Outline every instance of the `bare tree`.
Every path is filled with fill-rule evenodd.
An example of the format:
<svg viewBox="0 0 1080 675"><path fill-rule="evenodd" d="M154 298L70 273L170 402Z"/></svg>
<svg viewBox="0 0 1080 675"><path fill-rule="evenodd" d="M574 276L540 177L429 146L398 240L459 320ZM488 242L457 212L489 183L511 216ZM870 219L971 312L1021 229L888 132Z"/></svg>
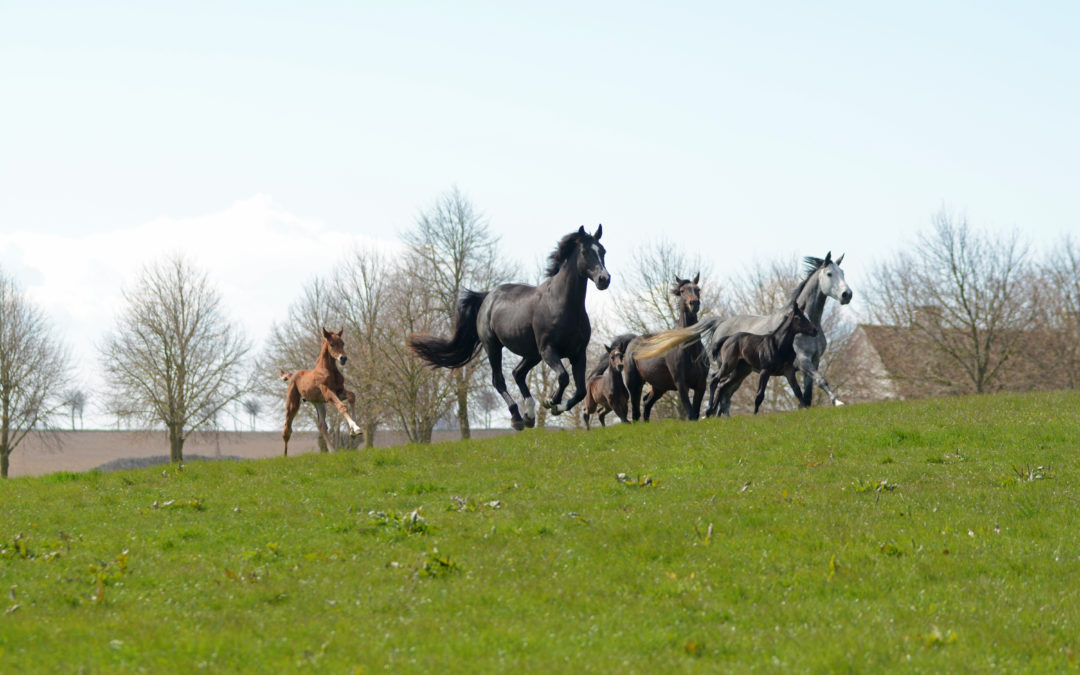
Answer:
<svg viewBox="0 0 1080 675"><path fill-rule="evenodd" d="M357 416L364 429L365 444L370 447L374 446L376 430L384 415L387 388L380 349L381 342L386 338L382 323L391 299L391 283L394 277L392 264L375 250L356 249L335 269L333 275L334 292L331 301L334 311L343 319L351 344L355 346L355 357L349 362L359 364L350 368L349 378L356 397Z"/></svg>
<svg viewBox="0 0 1080 675"><path fill-rule="evenodd" d="M405 346L406 336L413 333L432 333L443 329L449 319L442 306L435 297L423 290L427 280L416 275L410 265L405 265L395 272L389 287L387 311L382 322L385 331L379 343L379 362L384 375L382 380L385 393L384 403L386 414L397 422L413 443L430 443L435 426L446 417L457 401L458 384L452 376L452 371L429 368Z"/></svg>
<svg viewBox="0 0 1080 675"><path fill-rule="evenodd" d="M85 406L87 402L87 395L82 389L76 388L70 388L64 395L64 405L69 408L71 421L71 430L75 431L75 418L78 416L81 428Z"/></svg>
<svg viewBox="0 0 1080 675"><path fill-rule="evenodd" d="M630 268L618 294L615 310L619 325L615 333L631 332L641 334L674 328L678 319L678 299L670 293L674 276L690 278L700 273L702 293L702 316L726 309L726 301L720 291L721 283L715 277L711 266L699 254L689 255L675 243L663 239L636 247L632 254Z"/></svg>
<svg viewBox="0 0 1080 675"><path fill-rule="evenodd" d="M117 319L116 330L107 336L100 350L100 356L110 390L106 408L118 417L151 427L162 425L168 432L171 462L181 462L184 442L190 433L211 426L218 411L248 395L254 386L245 362L250 347L239 326L230 322L224 314L220 296L205 274L179 255L174 255L147 266L133 286L122 293L125 305Z"/></svg>
<svg viewBox="0 0 1080 675"><path fill-rule="evenodd" d="M62 392L70 371L70 354L66 345L60 342L40 310L30 302L8 277L0 269L0 478L8 478L10 455L30 431L48 429L52 416L66 404Z"/></svg>
<svg viewBox="0 0 1080 675"><path fill-rule="evenodd" d="M429 209L418 216L414 229L404 233L403 238L409 248L409 263L414 272L421 273L426 281L423 291L434 294L438 306L446 317L453 316L460 292L465 289L484 290L508 280L508 267L499 256L498 239L491 231L484 217L455 185L435 201ZM487 363L479 359L451 372L455 387L457 418L462 438L470 438L469 400L483 376Z"/></svg>
<svg viewBox="0 0 1080 675"><path fill-rule="evenodd" d="M1040 322L1044 330L1043 338L1045 345L1044 352L1033 356L1039 360L1044 372L1044 380L1071 389L1080 388L1080 244L1067 234L1055 244L1040 269L1042 284L1041 300L1042 314Z"/></svg>
<svg viewBox="0 0 1080 675"><path fill-rule="evenodd" d="M241 405L243 409L249 416L250 430L254 431L256 427L256 420L262 409L262 403L259 398L252 396L241 401Z"/></svg>
<svg viewBox="0 0 1080 675"><path fill-rule="evenodd" d="M913 246L877 266L872 275L868 302L871 314L877 322L903 328L895 348L908 356L889 360L910 365L906 372L894 372L895 377L916 379L925 384L927 393L989 392L1001 388L1004 368L1021 353L1025 335L1036 323L1039 294L1029 260L1029 245L1015 232L1001 237L974 230L964 218L957 218L942 210L933 217L931 229L920 234Z"/></svg>

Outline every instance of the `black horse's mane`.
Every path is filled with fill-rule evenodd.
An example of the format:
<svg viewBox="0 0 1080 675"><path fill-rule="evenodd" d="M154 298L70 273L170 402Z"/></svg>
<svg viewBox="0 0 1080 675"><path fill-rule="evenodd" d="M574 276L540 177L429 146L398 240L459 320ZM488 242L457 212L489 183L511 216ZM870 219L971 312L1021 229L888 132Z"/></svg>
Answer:
<svg viewBox="0 0 1080 675"><path fill-rule="evenodd" d="M552 277L556 275L561 268L563 263L570 257L575 249L589 242L594 240L592 235L578 231L565 235L558 243L555 250L548 256L548 265L545 271L546 277Z"/></svg>
<svg viewBox="0 0 1080 675"><path fill-rule="evenodd" d="M802 259L806 276L792 292L789 297L789 302L795 302L801 294L809 281L817 271L826 263L824 259L812 256L807 256Z"/></svg>

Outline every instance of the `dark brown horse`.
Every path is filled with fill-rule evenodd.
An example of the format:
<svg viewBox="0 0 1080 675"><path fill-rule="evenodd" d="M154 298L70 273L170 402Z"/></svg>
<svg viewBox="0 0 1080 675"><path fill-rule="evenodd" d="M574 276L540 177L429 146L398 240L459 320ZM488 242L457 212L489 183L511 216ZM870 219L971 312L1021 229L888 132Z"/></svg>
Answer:
<svg viewBox="0 0 1080 675"><path fill-rule="evenodd" d="M332 447L326 423L326 403L332 403L347 422L354 437L362 434L362 430L350 416L349 410L355 403L354 393L345 389L344 378L338 366L344 366L347 361L342 338L343 328L335 333L322 328L323 341L317 363L312 370L278 371L282 379L288 383L286 399L286 418L282 436L284 441L284 455L287 455L287 447L292 431L292 422L299 409L302 400L312 403L317 411L319 433L328 448ZM342 397L348 401L348 408L343 401Z"/></svg>
<svg viewBox="0 0 1080 675"><path fill-rule="evenodd" d="M589 279L601 291L609 286L611 277L605 266L605 249L599 242L602 235L602 225L590 236L583 227L563 237L549 257L545 280L537 286L522 284L503 284L488 292L463 291L458 299L453 336L449 339L436 336L413 334L408 336L407 344L414 354L433 367L458 368L473 360L482 345L487 354L492 373L492 383L509 407L512 428L519 430L535 425L536 401L532 397L526 382L528 372L542 360L558 375L558 388L546 405L555 416L568 410L585 397L586 350L591 334L591 325L584 305ZM502 368L503 347L522 357L513 370L514 378L524 400L525 414L523 419L517 404L507 390ZM576 390L564 404L562 397L571 380L562 359L569 359Z"/></svg>
<svg viewBox="0 0 1080 675"><path fill-rule="evenodd" d="M804 334L812 337L817 335L818 328L802 311L794 301L789 307L789 311L779 326L769 334L761 335L745 332L740 332L726 338L720 346L718 369L709 377L710 395L709 416L715 415L722 401L729 400L745 378L752 371L759 371L760 375L754 410L756 415L765 396L766 387L770 376L784 374L797 397L801 401L802 395L796 377L794 340L797 334Z"/></svg>
<svg viewBox="0 0 1080 675"><path fill-rule="evenodd" d="M605 345L606 356L590 374L587 380L583 417L587 430L590 429L590 416L599 411L598 416L601 426L606 426L605 415L613 411L623 423L628 422L627 412L628 408L628 395L623 381L624 353L626 346L634 335L626 335L616 338L610 346Z"/></svg>
<svg viewBox="0 0 1080 675"><path fill-rule="evenodd" d="M673 389L677 390L685 416L692 421L698 419L705 391L708 372L708 364L701 342L695 342L653 358L640 358L635 354L647 335L630 342L625 355L624 381L631 401L634 422L641 417L641 395L644 384L650 384L650 390L644 400L643 419L648 422L652 407L663 394ZM676 277L671 293L679 298L679 313L677 327L684 328L697 324L701 293L698 274L691 280ZM690 397L690 390L694 392L692 401Z"/></svg>

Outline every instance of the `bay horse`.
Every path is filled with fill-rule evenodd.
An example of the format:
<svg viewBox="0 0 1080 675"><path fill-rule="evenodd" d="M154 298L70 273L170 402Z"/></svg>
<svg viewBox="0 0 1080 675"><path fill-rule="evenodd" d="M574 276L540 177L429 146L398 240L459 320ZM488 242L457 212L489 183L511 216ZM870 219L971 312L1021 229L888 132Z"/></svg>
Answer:
<svg viewBox="0 0 1080 675"><path fill-rule="evenodd" d="M744 379L752 371L760 372L757 394L755 398L754 414L757 414L765 396L766 387L771 376L785 375L797 398L802 400L795 369L796 354L794 344L797 335L817 336L817 326L801 311L797 303L792 302L785 317L779 326L769 334L762 335L745 332L739 332L727 338L720 349L717 370L710 375L710 403L708 415L715 415L722 401L729 401ZM724 413L730 415L729 410L725 409Z"/></svg>
<svg viewBox="0 0 1080 675"><path fill-rule="evenodd" d="M286 416L283 435L285 457L292 430L292 422L300 407L301 401L311 402L316 409L318 430L328 448L332 448L326 423L326 403L333 404L348 423L352 437L362 435L362 430L350 416L349 410L355 403L355 395L344 387L344 377L338 366L344 366L347 361L342 338L343 327L334 333L322 327L322 342L319 356L314 369L291 371L278 370L279 375L288 385L286 397ZM342 397L348 401L348 408L343 401Z"/></svg>
<svg viewBox="0 0 1080 675"><path fill-rule="evenodd" d="M794 301L800 309L818 328L817 336L800 334L795 337L794 347L796 355L795 368L803 373L803 390L797 393L801 407L810 407L812 400L812 388L815 383L828 395L835 406L844 405L832 391L823 375L817 370L820 360L827 347L827 340L820 324L826 302L830 296L844 305L851 301L853 294L840 267L844 254L833 262L830 251L824 259L808 256L803 259L806 276L789 296L789 302ZM768 315L736 315L723 320L711 317L690 328L669 330L650 337L641 353L649 357L662 354L681 345L698 340L703 341L713 367L717 367L719 351L727 337L739 332L765 334L773 331L785 318L787 311L786 306ZM726 413L731 400L721 401L721 410ZM710 409L716 408L710 400Z"/></svg>
<svg viewBox="0 0 1080 675"><path fill-rule="evenodd" d="M610 346L605 345L606 355L588 376L586 384L586 393L583 403L583 419L587 430L590 429L590 417L599 410L598 418L602 427L606 426L605 419L606 414L613 411L624 424L629 421L627 415L629 398L623 381L624 355L627 344L636 336L627 334L616 337Z"/></svg>
<svg viewBox="0 0 1080 675"><path fill-rule="evenodd" d="M642 417L648 422L652 407L663 394L673 389L677 391L685 416L690 420L698 419L705 391L708 372L708 363L703 347L699 341L684 345L673 351L651 358L640 356L639 351L643 341L650 336L643 336L631 342L626 351L624 374L624 381L631 401L633 421ZM701 292L698 273L693 279L682 279L676 275L671 294L679 298L677 327L686 328L695 325L698 321ZM645 396L643 414L641 409L643 385L650 384L650 391ZM690 389L694 392L692 401L690 397Z"/></svg>
<svg viewBox="0 0 1080 675"><path fill-rule="evenodd" d="M586 350L591 334L591 326L585 307L585 296L589 279L601 291L609 286L611 277L605 266L606 249L599 243L603 231L600 225L594 234L589 235L583 227L563 237L549 257L544 280L537 286L518 283L504 284L484 293L464 289L458 299L452 338L413 334L407 337L407 345L415 355L434 367L459 368L477 356L480 346L486 351L492 373L492 384L508 405L512 427L517 430L535 426L536 406L526 382L527 373L542 360L558 375L558 388L546 405L555 416L567 411L585 397ZM524 419L512 395L508 394L502 368L502 347L522 357L512 371L525 405ZM569 358L576 389L572 397L564 403L561 399L571 379L561 361Z"/></svg>

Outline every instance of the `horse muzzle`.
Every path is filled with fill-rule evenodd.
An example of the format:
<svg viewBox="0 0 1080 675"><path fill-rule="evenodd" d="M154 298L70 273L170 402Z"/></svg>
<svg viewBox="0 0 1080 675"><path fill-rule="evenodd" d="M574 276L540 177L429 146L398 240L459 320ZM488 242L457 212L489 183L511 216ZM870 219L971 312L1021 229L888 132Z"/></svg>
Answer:
<svg viewBox="0 0 1080 675"><path fill-rule="evenodd" d="M604 290L609 287L611 279L610 273L602 272L593 278L594 283L598 290Z"/></svg>
<svg viewBox="0 0 1080 675"><path fill-rule="evenodd" d="M845 305L849 303L852 299L853 295L852 291L846 289L841 295L840 299L840 303Z"/></svg>
<svg viewBox="0 0 1080 675"><path fill-rule="evenodd" d="M338 359L339 365L344 366L348 360L346 356L339 356Z"/></svg>

